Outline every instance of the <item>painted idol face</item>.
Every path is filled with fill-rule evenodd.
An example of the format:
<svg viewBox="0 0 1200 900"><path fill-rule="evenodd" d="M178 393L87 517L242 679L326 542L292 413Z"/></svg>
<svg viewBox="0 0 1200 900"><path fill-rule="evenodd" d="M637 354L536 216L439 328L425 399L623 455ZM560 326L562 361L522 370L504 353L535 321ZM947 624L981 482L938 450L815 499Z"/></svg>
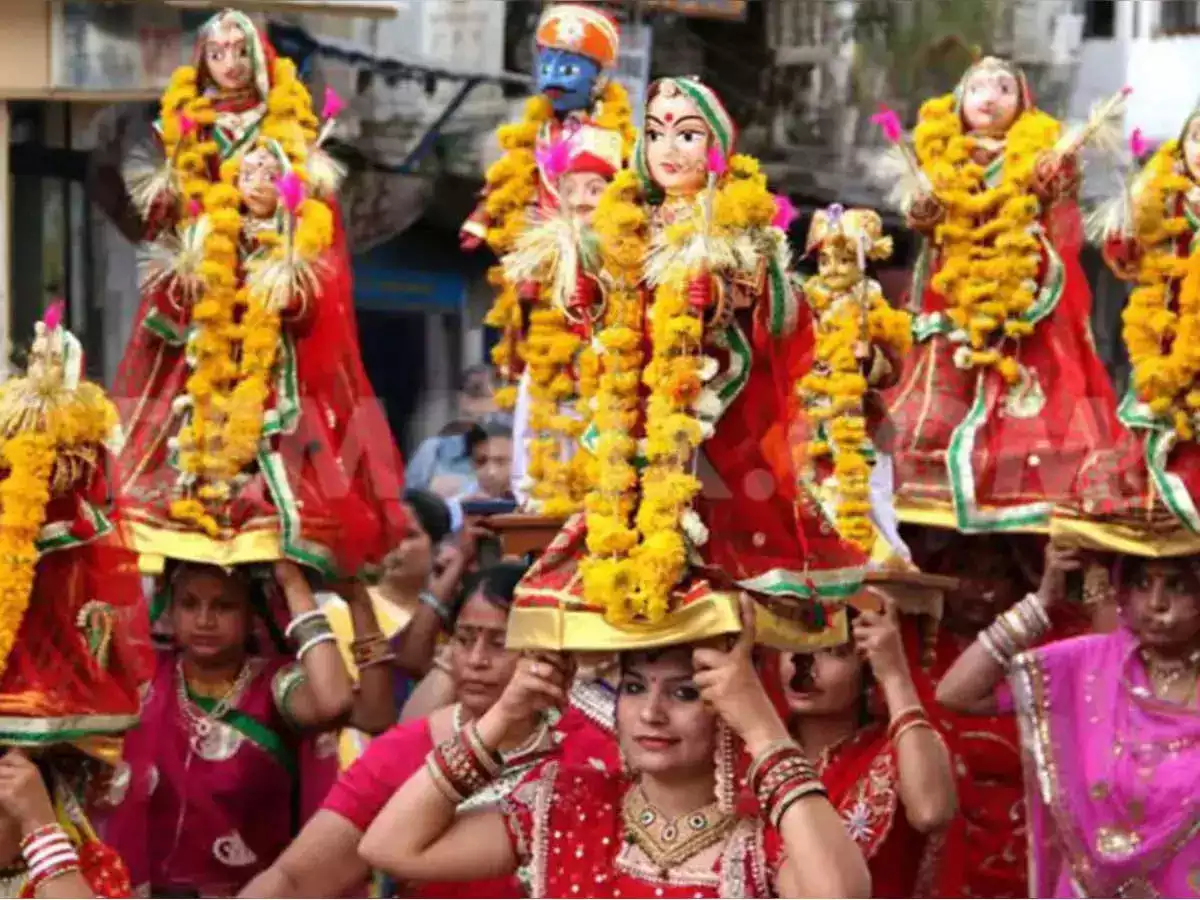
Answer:
<svg viewBox="0 0 1200 900"><path fill-rule="evenodd" d="M662 85L647 107L645 129L645 145L646 161L652 180L669 195L688 195L698 193L707 181L707 153L711 137L711 132L695 104L674 85L668 82Z"/></svg>
<svg viewBox="0 0 1200 900"><path fill-rule="evenodd" d="M242 160L238 177L238 187L247 210L256 218L267 218L275 213L278 203L278 189L276 184L283 173L283 167L275 154L265 147L261 147L249 153Z"/></svg>
<svg viewBox="0 0 1200 900"><path fill-rule="evenodd" d="M236 93L252 87L254 76L252 59L246 36L240 28L230 20L226 19L217 22L211 29L204 45L204 62L206 71L218 89L226 93Z"/></svg>
<svg viewBox="0 0 1200 900"><path fill-rule="evenodd" d="M985 66L970 75L964 86L962 100L962 115L968 130L996 137L1003 136L1019 115L1021 104L1021 90L1019 81L1013 73L998 66Z"/></svg>
<svg viewBox="0 0 1200 900"><path fill-rule="evenodd" d="M1181 151L1188 173L1193 180L1200 182L1200 115L1196 115L1189 122L1183 136Z"/></svg>
<svg viewBox="0 0 1200 900"><path fill-rule="evenodd" d="M598 63L579 54L562 50L545 48L539 51L537 59L537 91L549 98L554 111L560 115L589 108L601 71Z"/></svg>

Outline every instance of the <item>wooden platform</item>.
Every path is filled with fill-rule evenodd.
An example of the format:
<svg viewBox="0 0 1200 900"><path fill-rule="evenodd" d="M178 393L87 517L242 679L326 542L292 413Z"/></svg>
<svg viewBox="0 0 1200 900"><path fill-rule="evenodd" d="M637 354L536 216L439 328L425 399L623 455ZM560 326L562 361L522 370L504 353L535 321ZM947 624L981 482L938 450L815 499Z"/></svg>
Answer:
<svg viewBox="0 0 1200 900"><path fill-rule="evenodd" d="M556 517L517 513L512 513L488 517L483 524L495 533L501 542L503 554L507 556L523 557L530 554L537 556L549 545L563 525L566 520Z"/></svg>

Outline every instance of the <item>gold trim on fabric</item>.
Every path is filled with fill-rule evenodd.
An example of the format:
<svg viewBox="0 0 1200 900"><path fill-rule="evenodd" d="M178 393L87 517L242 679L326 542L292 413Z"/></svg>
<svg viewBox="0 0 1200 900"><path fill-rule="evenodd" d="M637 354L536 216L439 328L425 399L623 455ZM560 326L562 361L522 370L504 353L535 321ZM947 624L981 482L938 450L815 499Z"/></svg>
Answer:
<svg viewBox="0 0 1200 900"><path fill-rule="evenodd" d="M948 501L926 500L899 497L895 498L895 509L900 523L954 531L958 530L952 504ZM1048 534L1050 530L1047 526L1023 526L1019 528L999 528L994 530L1008 533L1039 534ZM987 512L998 508L990 505L978 507L980 512ZM986 530L979 532L970 532L986 534L990 532Z"/></svg>
<svg viewBox="0 0 1200 900"><path fill-rule="evenodd" d="M1151 558L1169 558L1187 556L1200 553L1200 536L1181 525L1151 533L1143 524L1090 521L1058 509L1051 522L1050 531L1052 539L1066 546Z"/></svg>
<svg viewBox="0 0 1200 900"><path fill-rule="evenodd" d="M138 566L145 574L156 574L162 571L162 560L168 558L228 567L249 563L276 561L283 558L277 526L247 530L223 538L212 538L200 532L174 530L135 520L127 524L133 549L142 556Z"/></svg>
<svg viewBox="0 0 1200 900"><path fill-rule="evenodd" d="M616 626L606 621L600 612L584 609L519 606L510 612L506 646L516 650L534 649L579 652L615 652L650 649L679 644L693 643L720 636L738 633L741 628L737 592L713 592L668 614L665 620L657 624ZM838 645L848 640L848 619L845 609L832 610L826 629L814 632L771 612L760 603L756 607L756 634L758 643L793 652L813 651Z"/></svg>

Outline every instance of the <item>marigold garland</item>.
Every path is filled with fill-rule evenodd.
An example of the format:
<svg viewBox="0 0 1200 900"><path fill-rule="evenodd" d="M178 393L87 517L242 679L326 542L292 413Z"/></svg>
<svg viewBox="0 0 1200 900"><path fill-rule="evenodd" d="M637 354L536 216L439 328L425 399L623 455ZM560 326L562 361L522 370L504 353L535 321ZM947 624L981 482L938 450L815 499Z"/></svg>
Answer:
<svg viewBox="0 0 1200 900"><path fill-rule="evenodd" d="M219 166L219 181L208 184L209 154L197 152L203 164L197 173L194 161L184 150L175 157L181 180L186 176L194 185L204 180L203 205L209 227L199 272L205 287L193 308L187 350L191 372L185 386L191 415L175 439L184 494L171 503L170 515L215 536L221 528L210 507L229 500L232 481L256 456L279 336L279 312L238 283L243 275L241 198L235 186L240 160L235 158ZM309 93L297 77L294 62L277 59L259 142L274 141L286 155L290 169L303 181L308 177L305 168L309 147L318 131ZM189 78L186 68L173 79L164 101L164 145L173 153L168 137L189 140L179 127L178 115L194 109L204 98L196 97L194 71ZM296 248L304 231L306 243L327 246L332 234L331 221L320 219L316 201L306 201L298 212ZM259 240L278 253L279 236L263 232ZM306 212L317 216L306 231Z"/></svg>
<svg viewBox="0 0 1200 900"><path fill-rule="evenodd" d="M825 426L826 440L813 440L807 445L810 460L832 455L837 491L836 525L839 535L869 552L875 540L875 529L870 517L870 465L865 454L868 441L864 403L869 386L854 349L861 342L884 347L900 358L911 349L911 314L890 307L876 281L867 279L864 286L868 308L865 336L863 332L862 297L858 287L836 292L818 275L807 279L802 288L816 320L815 367L797 385L812 424Z"/></svg>
<svg viewBox="0 0 1200 900"><path fill-rule="evenodd" d="M609 621L622 622L637 617L656 623L668 612L670 594L686 572L688 549L683 521L701 485L690 467L707 429L696 413L703 394L701 350L704 324L687 303L688 284L700 272L684 261L683 249L700 238L701 218L694 209L656 236L653 254L668 259L648 310L641 291L650 247L648 203L636 173L624 170L615 178L598 205L593 222L606 270L614 285L609 294L604 326L597 338L604 349L594 422L599 432L596 457L597 481L586 499L588 556L581 565L584 594L590 604L603 609ZM766 253L762 239L775 214L775 203L753 158L734 155L715 194L709 239L715 245L747 247ZM638 443L633 436L642 409L640 384L650 388L644 407L644 453L647 465L639 478L635 465ZM643 365L644 325L650 323L650 359ZM776 249L777 231L772 232L771 253Z"/></svg>
<svg viewBox="0 0 1200 900"><path fill-rule="evenodd" d="M41 399L35 407L19 394L26 379L17 377L0 387L0 466L7 472L0 484L0 557L6 562L0 569L0 676L3 672L32 595L39 555L36 543L45 521L47 506L51 499L56 466L62 456L102 446L115 429L119 418L114 407L97 386L83 382L73 391Z"/></svg>
<svg viewBox="0 0 1200 900"><path fill-rule="evenodd" d="M1023 111L1008 131L1003 154L1003 171L999 185L987 187L984 168L970 158L976 139L965 133L953 94L927 101L922 107L914 136L917 156L947 213L935 236L942 265L930 284L947 299L946 313L956 328L966 334L964 366L996 368L1010 384L1020 379L1018 365L1004 350L1006 342L1015 342L1032 333L1033 326L1027 319L1037 296L1042 250L1037 229L1040 204L1031 187L1037 161L1060 138L1061 124L1036 108Z"/></svg>
<svg viewBox="0 0 1200 900"><path fill-rule="evenodd" d="M575 382L571 375L571 367L582 341L570 328L564 311L544 303L532 312L526 344L526 363L529 375L530 408L528 425L532 435L528 442L529 460L527 473L533 484L530 494L537 511L548 516L565 517L578 510L579 498L572 483L570 458L563 458L563 441L577 441L583 430L584 421L563 413L561 407L575 395Z"/></svg>
<svg viewBox="0 0 1200 900"><path fill-rule="evenodd" d="M527 101L522 120L499 127L497 137L503 156L490 166L485 176L484 214L489 224L485 241L500 258L512 249L517 237L526 226L528 212L537 200L539 179L535 151L538 137L554 115L549 98L538 94ZM516 382L525 363L522 314L516 286L508 280L501 266L494 266L488 273L489 284L496 290L496 297L484 323L501 331L502 337L492 350L491 357L502 383L495 396L496 404L510 410L516 402ZM594 126L621 132L626 159L633 146L637 134L627 92L621 84L611 80L604 88L590 121Z"/></svg>
<svg viewBox="0 0 1200 900"><path fill-rule="evenodd" d="M1180 238L1191 233L1187 218L1172 211L1179 198L1195 185L1183 172L1178 141L1172 140L1161 146L1147 165L1134 202L1133 237L1142 249L1135 287L1122 314L1124 339L1133 368L1132 384L1138 398L1149 405L1152 412L1169 420L1180 438L1193 441L1195 435L1194 417L1200 409L1200 308L1200 250L1181 257L1179 251Z"/></svg>

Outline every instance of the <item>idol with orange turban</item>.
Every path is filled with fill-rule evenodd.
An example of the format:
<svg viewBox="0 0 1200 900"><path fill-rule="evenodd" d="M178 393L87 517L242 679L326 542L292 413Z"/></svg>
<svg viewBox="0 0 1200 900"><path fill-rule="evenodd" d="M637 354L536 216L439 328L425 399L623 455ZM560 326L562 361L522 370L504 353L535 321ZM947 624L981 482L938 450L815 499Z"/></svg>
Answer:
<svg viewBox="0 0 1200 900"><path fill-rule="evenodd" d="M528 100L522 120L502 126L496 135L503 155L487 172L483 198L460 232L463 249L474 250L485 242L499 258L511 252L530 223L530 211L546 213L559 207L561 167L556 170L556 149L583 125L617 135L621 163L628 158L636 133L626 89L609 77L619 53L619 27L609 14L581 2L550 5L537 25L537 93ZM525 365L525 347L531 311L539 306L542 299L531 282L516 283L502 265L493 268L488 278L498 293L485 322L502 333L491 355L504 384L496 396L501 406L512 407L516 404L518 382Z"/></svg>

